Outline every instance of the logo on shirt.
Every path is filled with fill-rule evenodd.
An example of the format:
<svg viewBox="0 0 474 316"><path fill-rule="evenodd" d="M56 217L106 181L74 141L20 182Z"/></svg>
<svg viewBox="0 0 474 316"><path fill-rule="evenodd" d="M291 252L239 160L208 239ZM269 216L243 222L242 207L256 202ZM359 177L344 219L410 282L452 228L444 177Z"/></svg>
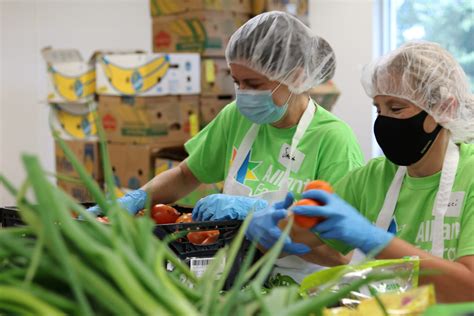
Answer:
<svg viewBox="0 0 474 316"><path fill-rule="evenodd" d="M255 174L254 171L261 163L261 161L251 161L250 159L252 150L250 150L243 162L237 173L236 180L240 183L244 184L245 179L246 180L255 181L259 180ZM232 157L231 161L231 165L232 165L235 159L237 152L237 148L233 147Z"/></svg>

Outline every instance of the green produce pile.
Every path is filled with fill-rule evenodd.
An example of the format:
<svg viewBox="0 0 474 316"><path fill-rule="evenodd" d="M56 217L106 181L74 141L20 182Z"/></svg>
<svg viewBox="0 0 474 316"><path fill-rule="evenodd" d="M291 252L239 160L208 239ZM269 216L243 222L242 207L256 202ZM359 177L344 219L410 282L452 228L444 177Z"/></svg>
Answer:
<svg viewBox="0 0 474 316"><path fill-rule="evenodd" d="M5 178L0 175L0 181L10 193L14 195L23 220L27 226L0 229L0 314L51 315L107 315L111 314L132 315L297 315L320 314L324 307L335 303L351 291L371 281L388 278L394 275L372 275L352 283L336 293L327 290L316 297L302 299L296 286L278 286L265 293L262 288L283 245L283 238L257 262L253 264L253 256L256 248L252 246L231 289L223 291L225 281L242 242L249 219L244 222L240 231L230 247L220 250L202 277L198 278L175 255L168 247L166 241L161 241L152 234L153 223L149 216L134 218L121 208L116 201L113 189L106 196L62 140L57 139L71 162L96 201L109 218L110 224L106 225L99 222L80 205L50 182L36 157L23 154L22 159L27 177L21 188L16 188ZM104 160L107 188L114 188L112 173L105 142L102 135L101 148ZM217 275L218 267L225 256L226 265L222 274ZM176 267L172 273L166 270L166 262L170 262ZM78 213L83 220L74 220L70 212ZM99 134L104 135L99 123ZM289 224L283 237L288 233Z"/></svg>

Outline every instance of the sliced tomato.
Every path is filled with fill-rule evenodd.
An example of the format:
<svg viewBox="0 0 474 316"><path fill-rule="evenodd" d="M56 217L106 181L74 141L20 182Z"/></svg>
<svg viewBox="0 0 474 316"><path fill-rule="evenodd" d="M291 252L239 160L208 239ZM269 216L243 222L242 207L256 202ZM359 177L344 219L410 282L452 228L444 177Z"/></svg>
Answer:
<svg viewBox="0 0 474 316"><path fill-rule="evenodd" d="M102 217L96 217L96 220L102 223L104 223L108 224L109 222L108 217L104 216Z"/></svg>
<svg viewBox="0 0 474 316"><path fill-rule="evenodd" d="M215 243L218 239L220 232L217 230L212 230L208 231L200 231L192 232L187 234L187 237L190 243L197 245L207 245Z"/></svg>

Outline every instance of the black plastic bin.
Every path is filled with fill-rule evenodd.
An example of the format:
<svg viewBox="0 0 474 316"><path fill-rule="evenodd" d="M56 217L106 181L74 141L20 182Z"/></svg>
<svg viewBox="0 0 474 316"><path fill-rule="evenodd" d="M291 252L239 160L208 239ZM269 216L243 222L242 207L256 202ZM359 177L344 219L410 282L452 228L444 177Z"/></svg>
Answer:
<svg viewBox="0 0 474 316"><path fill-rule="evenodd" d="M155 235L162 240L169 235L175 233L180 233L181 237L170 242L169 247L181 260L189 265L191 269L196 272L200 271L202 267L207 266L219 250L232 242L238 232L243 221L237 220L224 220L222 221L213 221L170 224L156 225L154 231ZM219 237L215 243L207 245L199 245L193 244L188 240L186 236L188 232L203 231L208 231L210 230L219 230ZM244 239L225 284L225 289L228 289L233 283L250 245L248 241ZM193 210L190 209L175 207L180 213L188 213Z"/></svg>
<svg viewBox="0 0 474 316"><path fill-rule="evenodd" d="M0 207L0 228L2 227L6 227L23 226L24 224L19 213L18 207L14 206L6 206L4 207ZM87 208L96 204L94 203L82 203L82 205L86 208Z"/></svg>
<svg viewBox="0 0 474 316"><path fill-rule="evenodd" d="M220 249L231 243L239 231L242 221L236 220L225 220L223 221L214 221L170 224L156 225L154 229L154 233L159 239L164 239L169 235L175 233L182 233L182 237L172 241L169 244L170 249L184 262L190 266L191 270L198 272L204 267L208 265L212 259ZM22 226L24 224L20 216L18 208L14 206L0 207L0 228L5 227ZM219 230L219 236L216 242L208 245L197 245L190 243L186 236L187 232L202 231L207 231L210 230ZM244 239L225 284L225 289L228 289L233 283L250 245L248 241ZM191 209L174 206L181 213L191 213ZM83 203L82 205L87 208L93 205L93 203Z"/></svg>

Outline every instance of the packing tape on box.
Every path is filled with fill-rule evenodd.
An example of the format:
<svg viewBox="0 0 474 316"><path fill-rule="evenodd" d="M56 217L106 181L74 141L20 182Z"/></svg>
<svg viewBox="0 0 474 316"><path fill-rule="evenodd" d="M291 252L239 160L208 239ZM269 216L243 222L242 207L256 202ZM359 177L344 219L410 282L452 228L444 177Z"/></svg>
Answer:
<svg viewBox="0 0 474 316"><path fill-rule="evenodd" d="M52 105L49 115L49 120L50 126L53 131L60 131L60 137L66 140L97 140L97 130L92 112L88 112L84 114L76 114L68 112L56 105Z"/></svg>

